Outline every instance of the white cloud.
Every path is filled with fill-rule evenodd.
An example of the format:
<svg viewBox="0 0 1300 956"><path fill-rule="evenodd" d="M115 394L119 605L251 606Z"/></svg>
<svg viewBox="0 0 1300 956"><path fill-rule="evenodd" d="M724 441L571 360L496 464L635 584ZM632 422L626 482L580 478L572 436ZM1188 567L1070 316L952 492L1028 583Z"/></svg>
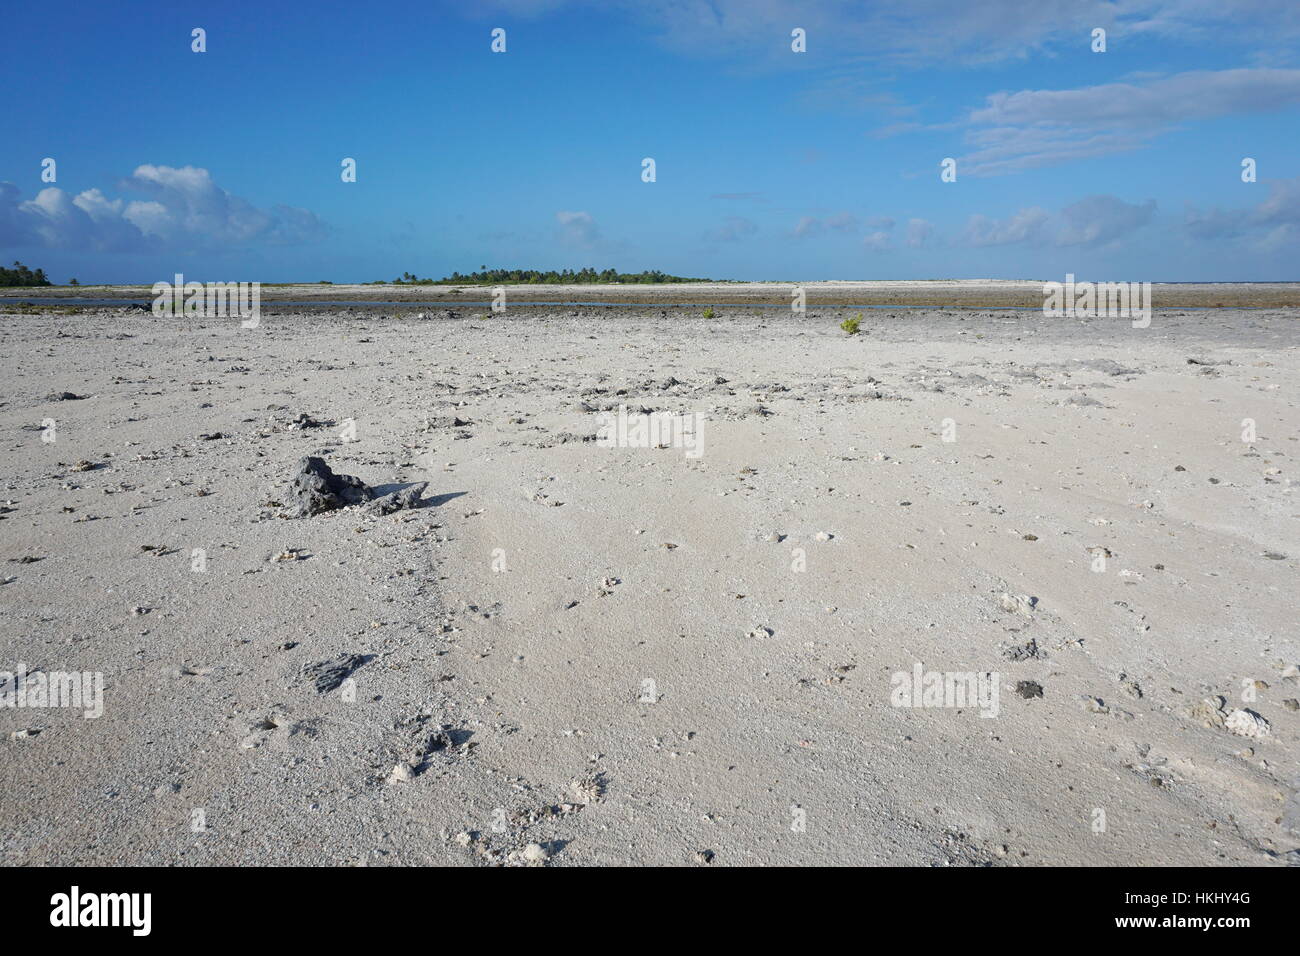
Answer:
<svg viewBox="0 0 1300 956"><path fill-rule="evenodd" d="M719 227L706 233L706 239L717 242L731 242L750 237L757 233L759 226L747 218L735 216L727 216Z"/></svg>
<svg viewBox="0 0 1300 956"><path fill-rule="evenodd" d="M1054 238L1055 243L1060 246L1081 245L1093 246L1102 245L1123 237L1150 223L1156 210L1156 202L1152 199L1140 204L1130 204L1110 195L1088 197L1062 209L1058 217L1060 223Z"/></svg>
<svg viewBox="0 0 1300 956"><path fill-rule="evenodd" d="M628 249L628 245L625 241L606 238L595 218L588 211L572 211L562 210L555 213L555 219L558 225L555 234L556 241L572 249L587 253L595 253L606 255L622 253Z"/></svg>
<svg viewBox="0 0 1300 956"><path fill-rule="evenodd" d="M1149 223L1154 216L1156 205L1154 200L1132 205L1110 195L1091 196L1065 207L1056 214L1040 207L1028 207L1003 220L997 220L981 215L971 216L959 241L963 244L976 247L1031 242L1047 243L1057 246L1099 246L1119 240Z"/></svg>
<svg viewBox="0 0 1300 956"><path fill-rule="evenodd" d="M920 248L926 245L934 233L934 226L926 220L912 217L908 222L904 240L906 245L913 248Z"/></svg>
<svg viewBox="0 0 1300 956"><path fill-rule="evenodd" d="M1116 83L1066 90L1025 90L1014 93L1000 92L987 97L986 106L971 113L970 123L987 126L1023 126L1042 123L1075 126L1132 127L1141 129L1192 119L1202 119L1237 113L1266 112L1300 106L1300 69L1245 68L1216 71L1192 71L1135 83Z"/></svg>
<svg viewBox="0 0 1300 956"><path fill-rule="evenodd" d="M895 220L887 216L870 217L866 222L866 226L870 230L863 240L863 245L872 251L884 251L892 248L891 241L891 233L895 226Z"/></svg>
<svg viewBox="0 0 1300 956"><path fill-rule="evenodd" d="M843 234L848 234L856 232L859 224L857 218L847 211L842 211L822 219L810 216L802 216L792 231L793 238L809 238L821 235L828 231Z"/></svg>
<svg viewBox="0 0 1300 956"><path fill-rule="evenodd" d="M311 211L280 205L267 212L217 186L205 168L143 165L119 185L124 189L146 194L152 198L141 200L110 199L97 187L73 195L55 186L42 189L33 199L25 200L13 184L0 184L0 246L38 245L62 248L120 252L157 250L179 245L186 248L221 247L257 242L298 243L322 237L328 230Z"/></svg>
<svg viewBox="0 0 1300 956"><path fill-rule="evenodd" d="M561 242L574 247L590 249L598 245L602 240L600 229L592 215L585 211L559 211L554 215L559 225L559 238Z"/></svg>
<svg viewBox="0 0 1300 956"><path fill-rule="evenodd" d="M1192 71L1166 76L1066 90L1025 90L990 95L982 108L972 110L966 119L966 141L974 149L957 159L960 175L989 176L1143 148L1181 123L1240 114L1283 111L1300 107L1300 69L1251 68L1216 71Z"/></svg>
<svg viewBox="0 0 1300 956"><path fill-rule="evenodd" d="M1020 242L1038 237L1051 214L1041 207L1031 207L1021 210L1006 220L994 220L982 215L973 215L968 222L963 238L965 244L975 246L989 246Z"/></svg>
<svg viewBox="0 0 1300 956"><path fill-rule="evenodd" d="M877 251L881 251L890 248L890 235L887 231L879 230L868 234L864 239L863 244L868 248Z"/></svg>
<svg viewBox="0 0 1300 956"><path fill-rule="evenodd" d="M1268 184L1269 194L1263 201L1250 208L1225 210L1215 207L1204 213L1189 204L1185 209L1184 230L1191 238L1213 240L1253 236L1262 248L1271 248L1300 243L1300 177L1273 181Z"/></svg>
<svg viewBox="0 0 1300 956"><path fill-rule="evenodd" d="M851 233L857 230L858 224L857 218L848 212L840 212L826 218L825 223L826 227L833 231L841 233Z"/></svg>
<svg viewBox="0 0 1300 956"><path fill-rule="evenodd" d="M1269 45L1280 49L1300 35L1300 5L1276 0L1033 0L915 0L893 4L866 4L856 0L513 0L481 0L476 4L456 7L479 19L497 14L531 16L567 7L620 12L640 22L667 47L697 56L734 58L784 69L807 69L817 57L831 52L899 65L930 68L937 63L990 63L1048 57L1064 50L1086 49L1092 27L1106 27L1112 47L1120 50L1128 39L1137 44L1152 36L1219 47L1232 44ZM807 30L808 55L790 56L790 31L795 25Z"/></svg>
<svg viewBox="0 0 1300 956"><path fill-rule="evenodd" d="M794 227L793 236L800 239L814 237L822 234L823 230L823 226L820 220L816 218L808 216L803 216Z"/></svg>

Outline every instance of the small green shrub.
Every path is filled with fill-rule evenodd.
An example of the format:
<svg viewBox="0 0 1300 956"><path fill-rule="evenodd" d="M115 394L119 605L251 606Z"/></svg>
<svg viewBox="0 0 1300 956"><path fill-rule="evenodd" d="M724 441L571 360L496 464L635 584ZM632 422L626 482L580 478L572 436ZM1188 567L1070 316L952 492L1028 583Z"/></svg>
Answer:
<svg viewBox="0 0 1300 956"><path fill-rule="evenodd" d="M860 324L863 317L861 312L855 316L844 320L840 325L841 329L850 335L858 334L860 328Z"/></svg>
<svg viewBox="0 0 1300 956"><path fill-rule="evenodd" d="M711 307L707 307L702 314L705 319L713 319L715 316L715 310Z"/></svg>

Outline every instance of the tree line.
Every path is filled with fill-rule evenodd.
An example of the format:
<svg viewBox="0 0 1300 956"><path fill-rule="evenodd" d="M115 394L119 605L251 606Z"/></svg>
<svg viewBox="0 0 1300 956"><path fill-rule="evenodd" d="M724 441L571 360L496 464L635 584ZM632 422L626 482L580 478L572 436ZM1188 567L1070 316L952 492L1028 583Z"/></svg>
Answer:
<svg viewBox="0 0 1300 956"><path fill-rule="evenodd" d="M715 281L710 279L678 277L654 270L637 273L620 273L611 268L600 271L587 267L576 271L569 269L557 271L490 269L483 267L479 271L464 275L458 272L441 279L421 278L410 272L405 272L394 280L392 284L433 285L460 285L597 284L652 284ZM381 280L372 284L383 284Z"/></svg>
<svg viewBox="0 0 1300 956"><path fill-rule="evenodd" d="M42 269L31 270L20 262L15 261L12 269L0 267L0 286L14 287L23 286L48 286L52 284Z"/></svg>

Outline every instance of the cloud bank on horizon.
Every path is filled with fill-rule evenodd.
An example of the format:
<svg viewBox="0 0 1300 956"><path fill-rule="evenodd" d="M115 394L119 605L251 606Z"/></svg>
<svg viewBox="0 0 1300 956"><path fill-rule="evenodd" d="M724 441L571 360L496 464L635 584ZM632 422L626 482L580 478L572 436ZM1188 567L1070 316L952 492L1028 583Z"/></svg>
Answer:
<svg viewBox="0 0 1300 956"><path fill-rule="evenodd" d="M0 239L11 245L32 245L95 252L147 252L174 247L212 250L254 242L296 243L324 237L327 227L311 211L278 204L270 211L263 210L217 186L206 168L140 165L120 187L150 197L146 199L110 199L97 187L73 195L53 185L40 190L33 199L23 200L13 183L0 183Z"/></svg>
<svg viewBox="0 0 1300 956"><path fill-rule="evenodd" d="M147 282L177 270L238 279L357 281L498 267L646 269L744 279L1108 276L1160 280L1294 280L1300 234L1300 6L1259 0L1149 0L867 4L830 0L488 0L477 5L397 3L365 21L346 4L327 4L307 23L287 11L233 12L183 0L161 15L70 1L21 12L0 43L0 63L23 109L0 147L0 249L64 280ZM113 50L144 36L149 55L137 70L122 71ZM193 29L204 30L204 50L194 50ZM56 66L68 82L47 82Z"/></svg>

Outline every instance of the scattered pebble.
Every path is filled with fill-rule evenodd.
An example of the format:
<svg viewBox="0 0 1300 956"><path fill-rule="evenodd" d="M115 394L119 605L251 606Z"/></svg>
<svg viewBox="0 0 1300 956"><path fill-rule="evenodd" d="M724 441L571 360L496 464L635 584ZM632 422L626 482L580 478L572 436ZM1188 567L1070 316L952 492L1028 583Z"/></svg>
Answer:
<svg viewBox="0 0 1300 956"><path fill-rule="evenodd" d="M414 778L415 774L414 769L410 763L404 761L396 764L388 776L387 781L390 785L408 782Z"/></svg>
<svg viewBox="0 0 1300 956"><path fill-rule="evenodd" d="M1224 722L1224 728L1237 735L1252 738L1263 738L1271 735L1271 729L1268 721L1257 713L1244 709L1235 709L1229 714Z"/></svg>
<svg viewBox="0 0 1300 956"><path fill-rule="evenodd" d="M1038 598L1027 595L1012 595L1004 591L999 597L999 605L1004 610L1025 617L1030 617L1038 603Z"/></svg>
<svg viewBox="0 0 1300 956"><path fill-rule="evenodd" d="M522 852L522 858L529 863L535 864L544 862L549 856L548 851L541 845L534 842L526 845Z"/></svg>

